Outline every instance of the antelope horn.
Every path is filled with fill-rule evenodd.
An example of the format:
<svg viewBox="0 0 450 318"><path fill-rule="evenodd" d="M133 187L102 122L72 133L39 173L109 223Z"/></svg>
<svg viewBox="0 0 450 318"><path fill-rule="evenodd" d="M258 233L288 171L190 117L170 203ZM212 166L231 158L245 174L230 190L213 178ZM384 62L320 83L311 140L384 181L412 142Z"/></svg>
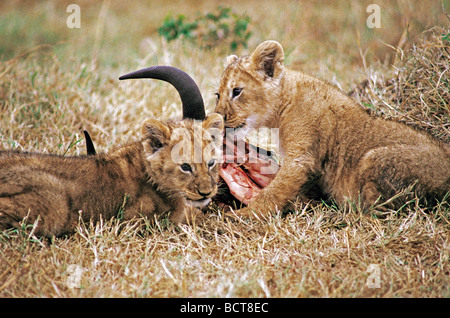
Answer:
<svg viewBox="0 0 450 318"><path fill-rule="evenodd" d="M87 155L96 155L96 151L92 140L88 131L85 130L83 131L85 136L86 144Z"/></svg>
<svg viewBox="0 0 450 318"><path fill-rule="evenodd" d="M179 93L182 102L183 118L189 118L199 120L204 120L206 116L205 114L205 110L202 96L198 87L194 80L189 75L183 71L174 67L168 66L154 66L143 69L121 76L119 80L131 79L148 78L159 79L167 82L173 85Z"/></svg>

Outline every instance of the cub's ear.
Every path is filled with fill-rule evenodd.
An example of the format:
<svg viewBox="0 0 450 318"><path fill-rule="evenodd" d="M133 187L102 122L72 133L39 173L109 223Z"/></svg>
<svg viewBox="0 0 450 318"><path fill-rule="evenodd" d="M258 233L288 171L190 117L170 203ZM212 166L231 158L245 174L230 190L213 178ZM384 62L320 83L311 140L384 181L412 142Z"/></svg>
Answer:
<svg viewBox="0 0 450 318"><path fill-rule="evenodd" d="M204 129L208 129L212 128L213 129L217 129L221 131L223 131L224 127L224 122L223 117L219 114L217 113L213 113L207 117L203 122L203 124L202 124Z"/></svg>
<svg viewBox="0 0 450 318"><path fill-rule="evenodd" d="M154 118L150 118L145 121L142 128L143 143L144 149L147 152L154 153L165 145L170 139L170 131L169 127L162 122Z"/></svg>
<svg viewBox="0 0 450 318"><path fill-rule="evenodd" d="M225 64L224 66L226 67L231 64L235 62L238 58L238 56L234 55L229 55L226 59Z"/></svg>
<svg viewBox="0 0 450 318"><path fill-rule="evenodd" d="M278 77L281 73L283 66L284 56L284 52L282 46L278 42L274 41L265 41L258 46L251 55L250 58L251 61L256 70L269 77L274 78Z"/></svg>

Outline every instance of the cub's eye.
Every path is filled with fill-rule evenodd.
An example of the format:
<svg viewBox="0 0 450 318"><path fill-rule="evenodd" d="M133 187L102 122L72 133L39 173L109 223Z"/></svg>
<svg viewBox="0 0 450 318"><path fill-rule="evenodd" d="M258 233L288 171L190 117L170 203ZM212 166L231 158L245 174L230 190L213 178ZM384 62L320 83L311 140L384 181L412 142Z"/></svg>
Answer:
<svg viewBox="0 0 450 318"><path fill-rule="evenodd" d="M220 99L220 94L219 93L215 93L217 101L218 100Z"/></svg>
<svg viewBox="0 0 450 318"><path fill-rule="evenodd" d="M240 95L242 91L242 88L233 88L233 89L232 93L233 97L234 98Z"/></svg>
<svg viewBox="0 0 450 318"><path fill-rule="evenodd" d="M216 162L214 159L210 159L212 160L209 160L207 164L208 168L210 168L211 170L212 166L213 168Z"/></svg>
<svg viewBox="0 0 450 318"><path fill-rule="evenodd" d="M189 164L185 163L184 163L180 165L181 170L187 172L192 172L192 168Z"/></svg>

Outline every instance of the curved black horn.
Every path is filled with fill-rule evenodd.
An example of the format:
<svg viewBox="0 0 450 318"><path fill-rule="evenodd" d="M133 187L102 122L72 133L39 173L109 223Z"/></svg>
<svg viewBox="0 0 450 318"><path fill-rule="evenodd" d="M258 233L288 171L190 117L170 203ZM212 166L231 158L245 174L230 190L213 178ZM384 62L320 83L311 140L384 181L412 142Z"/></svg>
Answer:
<svg viewBox="0 0 450 318"><path fill-rule="evenodd" d="M167 82L173 85L179 93L182 102L183 112L183 118L189 118L199 120L205 120L205 110L202 96L198 87L194 80L189 75L183 71L174 67L168 66L154 66L143 69L121 76L119 80L131 79L148 78L159 79Z"/></svg>
<svg viewBox="0 0 450 318"><path fill-rule="evenodd" d="M88 131L84 130L83 132L84 132L86 144L87 155L96 155L96 151L92 140Z"/></svg>

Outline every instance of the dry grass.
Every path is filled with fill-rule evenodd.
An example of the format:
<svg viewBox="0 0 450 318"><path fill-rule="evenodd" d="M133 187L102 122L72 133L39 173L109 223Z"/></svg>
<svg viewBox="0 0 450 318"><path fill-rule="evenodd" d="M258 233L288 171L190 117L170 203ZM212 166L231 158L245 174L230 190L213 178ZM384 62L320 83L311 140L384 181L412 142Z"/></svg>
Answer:
<svg viewBox="0 0 450 318"><path fill-rule="evenodd" d="M368 78L350 93L373 114L401 121L428 132L445 143L450 144L450 28L436 27L425 33L421 41L406 52L398 49L399 62L385 74L370 69Z"/></svg>
<svg viewBox="0 0 450 318"><path fill-rule="evenodd" d="M286 216L276 215L267 220L230 222L223 220L216 208L209 211L207 223L175 227L162 219L152 226L138 227L135 222L123 223L113 220L94 225L81 225L75 235L46 242L32 235L32 225L0 233L0 297L450 297L450 207L445 203L428 212L413 203L405 211L388 213L381 218L350 208L342 210L323 204L316 206L299 205L296 210ZM2 30L0 37L0 148L74 155L86 153L81 129L89 129L98 150L107 151L113 146L137 138L140 125L146 117L170 118L181 115L179 97L168 84L155 81L117 82L118 75L149 65L168 64L182 68L194 77L203 93L208 113L214 108L214 94L227 52L227 46L205 51L182 41L166 43L159 38L156 31L168 13L194 16L197 11L209 12L219 3L196 1L186 5L184 1L118 2L94 2L80 1L0 2ZM253 36L249 44L250 50L263 40L276 39L285 46L288 65L326 79L347 92L367 78L367 86L355 91L357 99L377 114L396 120L402 120L429 130L443 141L448 141L448 44L442 35L449 33L448 22L438 1L385 1L380 5L382 12L382 29L369 29L365 26L367 1L300 1L263 1L229 2L232 7L247 12L252 19ZM81 6L82 29L65 28L66 6L74 2Z"/></svg>
<svg viewBox="0 0 450 318"><path fill-rule="evenodd" d="M338 220L329 217L328 208L318 207L311 210L302 210L284 217L276 216L268 220L254 221L242 220L238 223L225 222L215 215L211 215L209 221L201 225L174 227L161 222L153 227L138 231L135 222L119 225L116 220L93 226L80 226L77 233L69 239L55 239L49 244L37 243L27 230L2 235L1 294L7 297L33 296L44 297L276 297L449 297L448 285L450 244L448 211L440 209L429 215L418 208L401 217L394 215L382 220L352 212L340 213ZM378 288L373 288L370 267L373 263L379 267L380 277Z"/></svg>

